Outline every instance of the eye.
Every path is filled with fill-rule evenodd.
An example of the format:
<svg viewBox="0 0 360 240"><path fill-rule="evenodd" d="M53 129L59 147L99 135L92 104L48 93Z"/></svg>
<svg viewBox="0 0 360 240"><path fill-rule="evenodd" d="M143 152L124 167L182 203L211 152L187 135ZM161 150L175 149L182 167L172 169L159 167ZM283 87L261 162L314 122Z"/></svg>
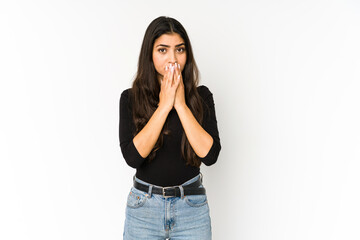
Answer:
<svg viewBox="0 0 360 240"><path fill-rule="evenodd" d="M185 48L183 47L179 48L176 50L181 53L185 52Z"/></svg>
<svg viewBox="0 0 360 240"><path fill-rule="evenodd" d="M167 52L166 51L166 49L165 48L162 48L158 49L158 52L163 53Z"/></svg>

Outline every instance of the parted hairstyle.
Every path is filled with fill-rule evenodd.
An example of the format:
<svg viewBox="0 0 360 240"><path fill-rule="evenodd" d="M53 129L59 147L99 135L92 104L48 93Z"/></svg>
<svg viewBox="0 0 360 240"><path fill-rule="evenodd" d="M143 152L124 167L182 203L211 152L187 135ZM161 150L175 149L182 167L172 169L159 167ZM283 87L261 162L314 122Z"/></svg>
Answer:
<svg viewBox="0 0 360 240"><path fill-rule="evenodd" d="M202 99L197 91L197 87L199 83L199 72L194 58L190 41L188 36L183 26L176 19L169 17L161 16L152 21L146 30L142 44L139 57L136 75L131 88L132 107L133 117L135 128L134 136L141 131L155 111L159 102L160 84L158 80L157 73L152 59L153 47L155 40L164 34L178 33L181 36L185 43L186 57L187 55L186 63L182 73L185 91L185 100L187 105L199 123L202 124L203 120L203 114ZM202 161L197 157L186 136L183 130L181 144L181 148L182 156L185 160L187 165L199 167ZM168 127L168 121L167 119L155 145L148 157L149 161L153 160L157 151L162 147L163 143L164 134L170 134Z"/></svg>

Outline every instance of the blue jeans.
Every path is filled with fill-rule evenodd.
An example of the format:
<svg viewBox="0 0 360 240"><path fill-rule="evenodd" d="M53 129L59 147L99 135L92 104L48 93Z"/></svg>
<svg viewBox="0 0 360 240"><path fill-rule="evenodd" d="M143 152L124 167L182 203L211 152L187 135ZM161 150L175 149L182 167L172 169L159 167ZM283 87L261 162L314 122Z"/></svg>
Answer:
<svg viewBox="0 0 360 240"><path fill-rule="evenodd" d="M126 214L123 236L123 240L162 240L166 239L177 240L211 240L211 222L208 203L206 195L190 195L178 197L164 197L161 195L151 193L151 187L148 193L138 190L132 186L127 199ZM196 181L202 176L200 174L179 186L184 186ZM147 185L152 186L156 186L143 181L134 176L134 180Z"/></svg>

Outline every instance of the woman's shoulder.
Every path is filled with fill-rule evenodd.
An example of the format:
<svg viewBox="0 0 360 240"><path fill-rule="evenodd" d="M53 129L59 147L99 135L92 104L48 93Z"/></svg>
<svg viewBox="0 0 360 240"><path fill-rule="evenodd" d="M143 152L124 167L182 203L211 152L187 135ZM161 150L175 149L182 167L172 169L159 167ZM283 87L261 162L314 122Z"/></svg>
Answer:
<svg viewBox="0 0 360 240"><path fill-rule="evenodd" d="M204 99L205 99L210 96L212 95L212 93L207 86L203 85L201 85L197 87L198 92L200 96Z"/></svg>
<svg viewBox="0 0 360 240"><path fill-rule="evenodd" d="M120 99L126 100L128 101L130 97L131 89L132 88L128 88L128 89L123 90L121 94Z"/></svg>
<svg viewBox="0 0 360 240"><path fill-rule="evenodd" d="M131 89L132 88L128 88L128 89L123 90L121 94L121 96L125 96L128 97L130 93Z"/></svg>

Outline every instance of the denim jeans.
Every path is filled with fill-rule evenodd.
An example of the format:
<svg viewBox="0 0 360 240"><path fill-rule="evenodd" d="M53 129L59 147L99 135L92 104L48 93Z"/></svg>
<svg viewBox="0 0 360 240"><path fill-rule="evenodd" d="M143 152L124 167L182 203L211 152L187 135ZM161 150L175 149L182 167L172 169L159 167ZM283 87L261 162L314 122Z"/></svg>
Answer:
<svg viewBox="0 0 360 240"><path fill-rule="evenodd" d="M132 186L127 199L126 214L123 236L123 240L162 240L166 239L177 240L211 240L211 222L208 203L206 195L189 195L178 197L164 197L161 195L151 193L151 187L148 193L138 190ZM185 186L201 178L200 174L179 186ZM134 176L134 180L147 185L152 186L156 186L143 181ZM204 187L201 183L200 187Z"/></svg>

